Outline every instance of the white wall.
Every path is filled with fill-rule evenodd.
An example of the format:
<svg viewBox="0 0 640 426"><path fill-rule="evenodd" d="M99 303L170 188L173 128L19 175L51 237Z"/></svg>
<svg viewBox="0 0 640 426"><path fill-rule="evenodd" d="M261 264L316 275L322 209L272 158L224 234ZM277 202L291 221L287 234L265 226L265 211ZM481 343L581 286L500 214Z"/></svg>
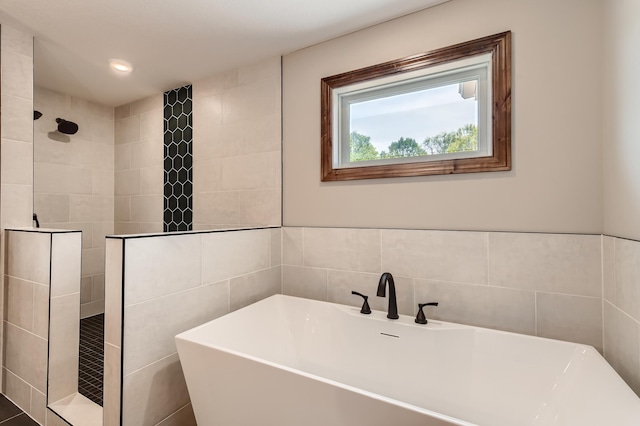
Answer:
<svg viewBox="0 0 640 426"><path fill-rule="evenodd" d="M638 129L638 112L640 108L640 57L637 52L640 41L640 26L637 21L640 14L640 2L633 0L615 0L604 2L604 54L602 62L604 67L603 80L603 148L602 153L604 168L604 234L640 240L640 168L638 164L640 157L640 133Z"/></svg>
<svg viewBox="0 0 640 426"><path fill-rule="evenodd" d="M601 118L600 71L601 32L600 2L596 0L455 0L441 5L286 55L283 64L284 166L284 226L314 226L478 230L498 230L600 233L602 227ZM508 172L328 183L320 183L320 79L324 77L489 35L508 30L513 31L513 170Z"/></svg>

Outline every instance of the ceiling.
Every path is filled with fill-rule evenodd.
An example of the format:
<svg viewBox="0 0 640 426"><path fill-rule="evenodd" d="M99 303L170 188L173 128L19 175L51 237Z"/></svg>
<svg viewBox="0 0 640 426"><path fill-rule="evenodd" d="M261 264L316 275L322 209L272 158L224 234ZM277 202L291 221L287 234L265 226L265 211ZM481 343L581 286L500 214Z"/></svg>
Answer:
<svg viewBox="0 0 640 426"><path fill-rule="evenodd" d="M0 5L0 22L34 35L35 84L106 105L116 106L189 83L214 74L274 56L283 54L435 5L447 0L184 0L1 0ZM122 59L132 63L134 70L130 75L117 75L108 65L109 59Z"/></svg>

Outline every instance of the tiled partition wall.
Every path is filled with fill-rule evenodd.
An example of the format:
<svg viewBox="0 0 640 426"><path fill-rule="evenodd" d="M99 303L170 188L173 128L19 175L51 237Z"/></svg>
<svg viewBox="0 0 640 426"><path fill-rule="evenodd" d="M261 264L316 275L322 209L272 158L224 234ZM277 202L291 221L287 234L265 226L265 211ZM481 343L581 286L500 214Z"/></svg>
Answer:
<svg viewBox="0 0 640 426"><path fill-rule="evenodd" d="M604 236L603 243L604 321L604 335L605 357L616 370L635 391L640 395L640 241Z"/></svg>
<svg viewBox="0 0 640 426"><path fill-rule="evenodd" d="M5 308L4 314L5 344L5 358L3 368L4 384L3 393L40 424L54 424L58 421L55 415L47 410L47 384L49 387L49 403L77 391L77 330L73 341L73 334L67 327L77 327L79 323L81 235L79 231L67 231L38 229L6 230ZM52 315L66 316L70 321L54 321L56 326L50 328L49 307ZM49 362L56 367L50 369L51 374L47 378L48 362L48 353L56 355Z"/></svg>
<svg viewBox="0 0 640 426"><path fill-rule="evenodd" d="M34 124L34 210L38 215L41 226L46 228L82 230L83 241L82 266L81 313L82 318L104 312L104 255L105 247L104 236L114 234L114 109L75 97L40 87L35 87L34 108L44 114ZM58 127L55 120L60 117L75 122L80 127L75 135L64 135L52 132Z"/></svg>
<svg viewBox="0 0 640 426"><path fill-rule="evenodd" d="M375 294L381 272L390 272L395 276L399 313L415 316L418 303L439 302L439 307L427 307L426 315L431 318L589 344L603 352L602 329L601 235L580 235L369 229L287 228L283 229L283 293L357 306L361 305L361 299L350 294L353 289L368 295L372 309L387 310L386 301Z"/></svg>
<svg viewBox="0 0 640 426"><path fill-rule="evenodd" d="M104 396L105 426L123 425L128 426L179 425L183 426L196 425L174 340L176 334L281 291L281 228L266 229L194 232L182 234L164 234L137 236L109 237L107 241L105 336L105 392Z"/></svg>

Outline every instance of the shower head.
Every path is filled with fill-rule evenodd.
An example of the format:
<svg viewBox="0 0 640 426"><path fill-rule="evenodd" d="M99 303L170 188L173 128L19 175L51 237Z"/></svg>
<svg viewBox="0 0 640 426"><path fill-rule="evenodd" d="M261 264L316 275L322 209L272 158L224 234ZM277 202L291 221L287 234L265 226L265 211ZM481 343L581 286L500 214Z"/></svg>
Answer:
<svg viewBox="0 0 640 426"><path fill-rule="evenodd" d="M36 110L34 110L34 120L38 120L42 115L42 113Z"/></svg>
<svg viewBox="0 0 640 426"><path fill-rule="evenodd" d="M78 130L78 126L76 123L59 118L56 118L56 122L58 123L58 129L57 127L58 132L69 135L71 135L75 134Z"/></svg>

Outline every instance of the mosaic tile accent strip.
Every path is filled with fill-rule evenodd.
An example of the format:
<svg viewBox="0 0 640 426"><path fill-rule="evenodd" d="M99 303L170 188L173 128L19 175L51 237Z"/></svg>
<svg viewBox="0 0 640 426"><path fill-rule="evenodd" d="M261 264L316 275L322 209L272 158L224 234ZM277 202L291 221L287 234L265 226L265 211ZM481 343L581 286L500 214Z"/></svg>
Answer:
<svg viewBox="0 0 640 426"><path fill-rule="evenodd" d="M192 86L188 85L164 93L164 220L164 232L192 230L193 222L193 165L192 144L193 140L192 107Z"/></svg>
<svg viewBox="0 0 640 426"><path fill-rule="evenodd" d="M80 332L79 375L78 392L97 404L103 406L103 388L104 366L104 313L80 320Z"/></svg>

